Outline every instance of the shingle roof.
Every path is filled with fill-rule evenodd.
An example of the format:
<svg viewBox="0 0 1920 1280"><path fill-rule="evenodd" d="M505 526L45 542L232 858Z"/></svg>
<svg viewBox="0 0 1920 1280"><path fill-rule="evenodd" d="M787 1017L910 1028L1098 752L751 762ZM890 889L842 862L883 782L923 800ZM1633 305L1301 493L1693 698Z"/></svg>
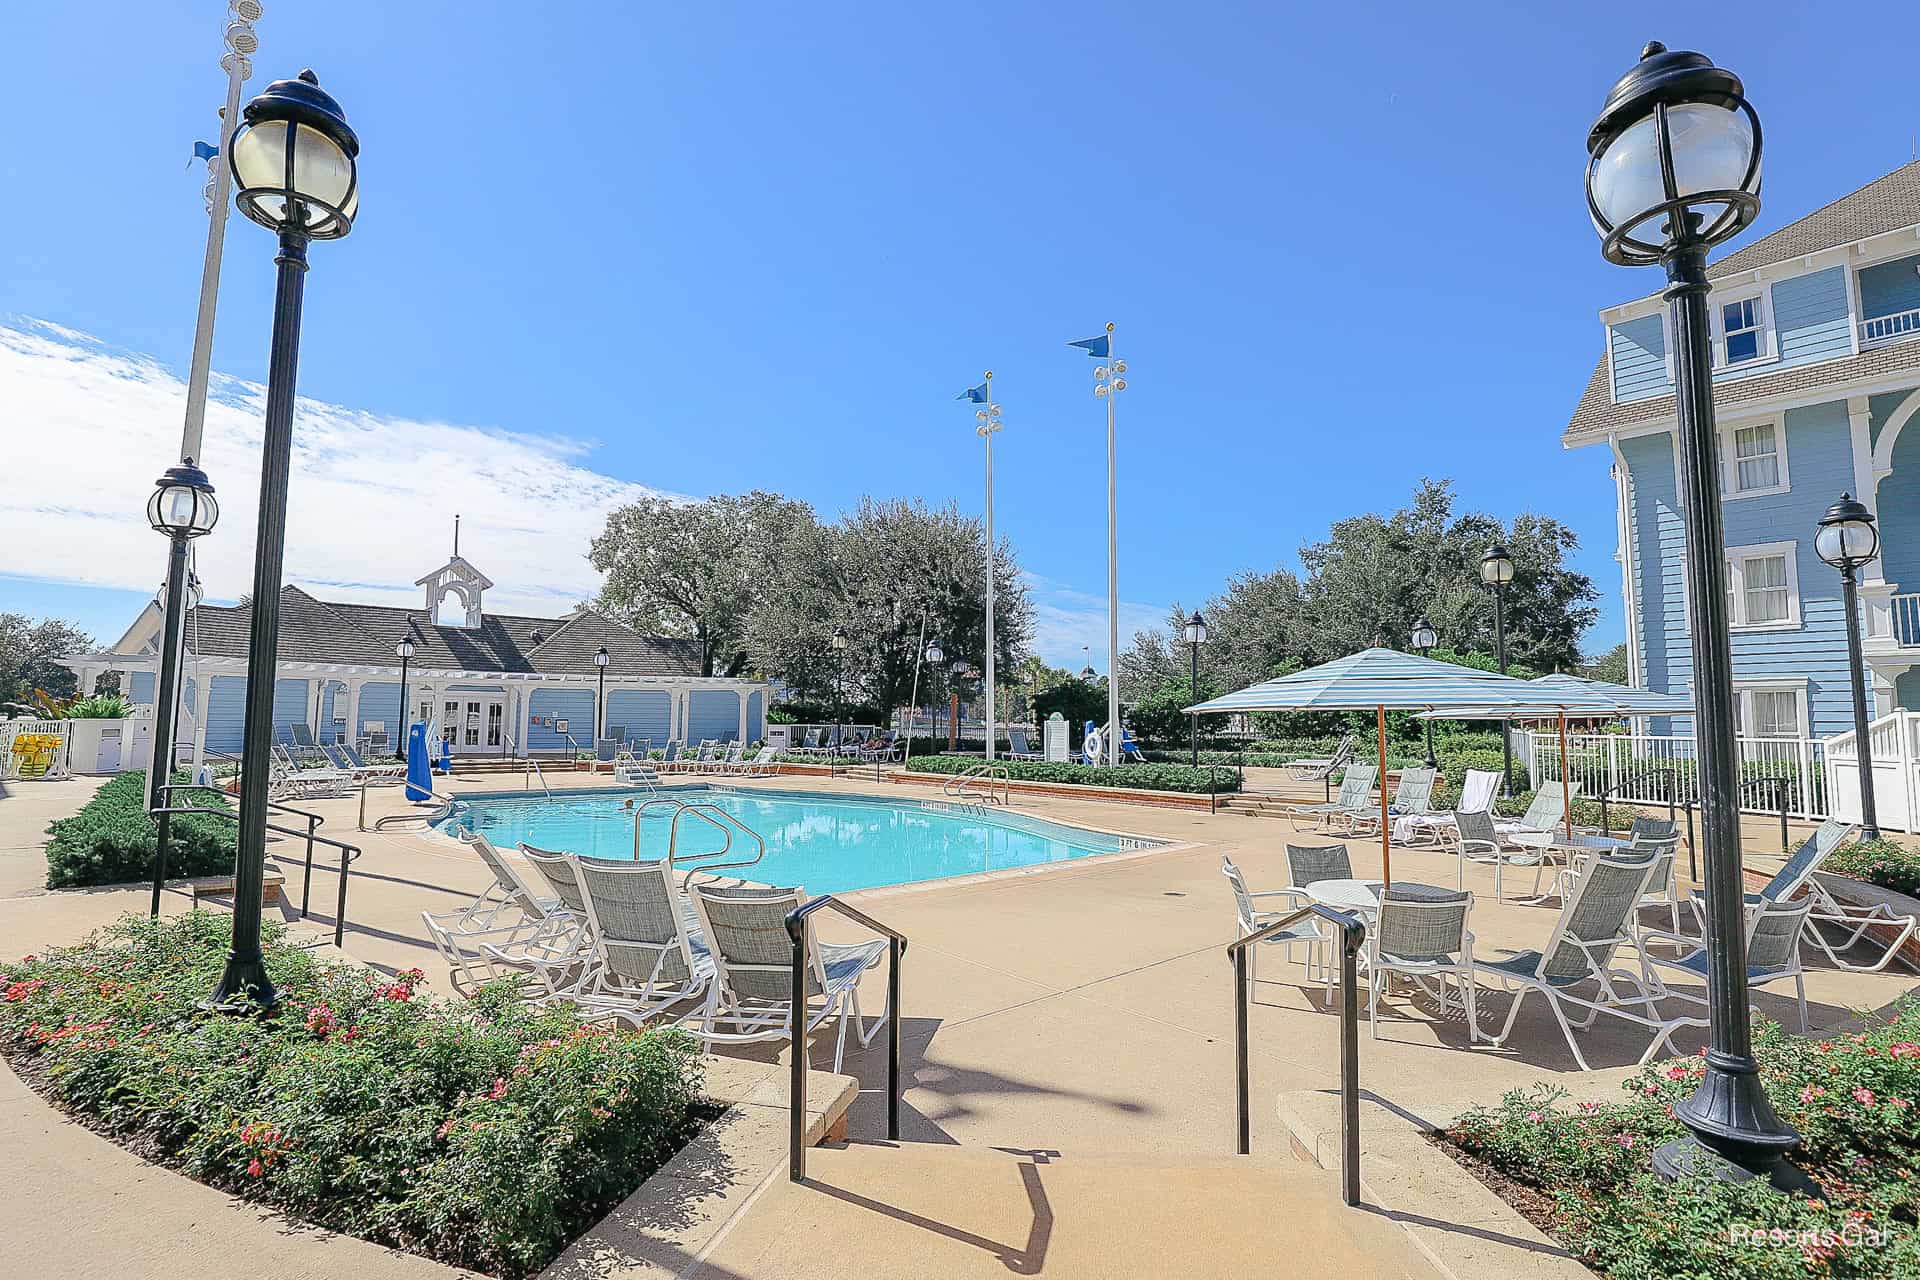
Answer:
<svg viewBox="0 0 1920 1280"><path fill-rule="evenodd" d="M1857 190L1777 230L1713 264L1707 274L1717 280L1869 237L1920 225L1920 162L1910 162ZM1839 361L1825 361L1715 385L1715 405L1734 404L1816 386L1920 368L1920 348L1907 344L1874 349ZM1612 400L1605 353L1600 357L1562 438L1568 446L1587 442L1607 432L1673 416L1676 407L1672 394L1616 405Z"/></svg>
<svg viewBox="0 0 1920 1280"><path fill-rule="evenodd" d="M701 673L697 641L649 637L589 609L561 619L486 613L481 626L473 629L437 625L425 610L318 600L299 588L288 585L281 590L280 660L383 666L395 665L394 647L405 633L417 646L412 662L418 668L498 673L594 675L593 653L603 643L610 650L609 674L635 676L696 676ZM249 605L227 607L204 605L194 611L195 627L188 636L198 652L210 656L245 657L253 614Z"/></svg>

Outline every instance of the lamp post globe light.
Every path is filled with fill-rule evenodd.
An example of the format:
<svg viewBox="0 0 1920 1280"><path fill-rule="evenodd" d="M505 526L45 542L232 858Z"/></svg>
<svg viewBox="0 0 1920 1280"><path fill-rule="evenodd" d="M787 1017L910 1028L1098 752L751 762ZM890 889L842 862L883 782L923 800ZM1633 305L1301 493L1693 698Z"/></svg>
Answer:
<svg viewBox="0 0 1920 1280"><path fill-rule="evenodd" d="M931 695L933 681L938 675L945 656L943 650L936 640L928 640L921 656L929 674L929 690ZM937 725L937 702L930 708L929 725L930 736L934 736ZM909 724L906 755L911 756L913 736L913 729Z"/></svg>
<svg viewBox="0 0 1920 1280"><path fill-rule="evenodd" d="M1410 646L1425 658L1438 645L1437 631L1423 615L1415 622L1410 638ZM1425 723L1426 768L1437 771L1437 762L1433 742L1433 720L1427 716Z"/></svg>
<svg viewBox="0 0 1920 1280"><path fill-rule="evenodd" d="M401 663L396 757L406 759L408 722L408 705L407 701L409 665L416 652L415 644L410 637L403 637L396 645L394 651Z"/></svg>
<svg viewBox="0 0 1920 1280"><path fill-rule="evenodd" d="M1668 1178L1696 1171L1735 1180L1764 1179L1780 1189L1808 1189L1811 1181L1784 1160L1801 1136L1776 1116L1758 1074L1751 1041L1738 804L1738 779L1722 514L1712 395L1706 264L1708 252L1750 223L1759 211L1762 129L1737 76L1698 53L1671 51L1653 41L1610 92L1588 136L1587 204L1606 259L1620 265L1661 265L1666 272L1677 425L1677 446L1695 696L1696 765L1701 806L1710 1041L1700 1086L1672 1110L1691 1135L1657 1151L1653 1166Z"/></svg>
<svg viewBox="0 0 1920 1280"><path fill-rule="evenodd" d="M162 592L162 649L148 779L148 808L157 810L155 855L149 914L157 919L170 842L171 777L174 748L172 740L179 694L179 672L185 615L197 602L197 578L189 589L187 563L189 542L212 531L220 511L208 476L189 459L168 469L157 481L147 503L147 516L152 527L169 538L167 577Z"/></svg>
<svg viewBox="0 0 1920 1280"><path fill-rule="evenodd" d="M292 426L308 241L340 238L350 231L358 203L357 170L358 141L338 103L320 88L313 72L306 69L296 79L276 81L246 105L227 156L237 187L235 203L250 220L276 233L279 247L266 409L251 615L232 941L222 976L206 1005L231 1012L271 1011L279 1002L261 953L260 934L272 721Z"/></svg>
<svg viewBox="0 0 1920 1280"><path fill-rule="evenodd" d="M1197 684L1199 647L1207 639L1207 628L1203 616L1196 610L1184 626L1184 637L1190 648L1190 698L1195 704L1199 701ZM1198 768L1198 716L1195 712L1190 718L1191 764Z"/></svg>
<svg viewBox="0 0 1920 1280"><path fill-rule="evenodd" d="M606 669L611 658L606 646L600 645L592 658L597 670L598 685L596 698L593 737L597 745L602 733L601 722L604 718ZM596 745L596 758L598 753Z"/></svg>
<svg viewBox="0 0 1920 1280"><path fill-rule="evenodd" d="M1866 675L1861 642L1857 586L1857 571L1876 557L1879 548L1874 513L1846 492L1820 519L1814 545L1822 560L1840 571L1843 586L1861 804L1861 840L1879 839L1873 777Z"/></svg>
<svg viewBox="0 0 1920 1280"><path fill-rule="evenodd" d="M1481 581L1494 595L1496 620L1496 655L1500 673L1504 675L1508 670L1504 617L1504 596L1515 575L1515 565L1505 545L1497 543L1484 554L1480 566ZM1501 720L1503 759L1502 791L1509 799L1513 794L1510 726L1507 721Z"/></svg>
<svg viewBox="0 0 1920 1280"><path fill-rule="evenodd" d="M844 627L836 626L830 640L830 646L834 654L835 664L835 674L834 678L836 723L832 742L836 761L841 743L845 708L845 683L844 678L845 654L850 642Z"/></svg>

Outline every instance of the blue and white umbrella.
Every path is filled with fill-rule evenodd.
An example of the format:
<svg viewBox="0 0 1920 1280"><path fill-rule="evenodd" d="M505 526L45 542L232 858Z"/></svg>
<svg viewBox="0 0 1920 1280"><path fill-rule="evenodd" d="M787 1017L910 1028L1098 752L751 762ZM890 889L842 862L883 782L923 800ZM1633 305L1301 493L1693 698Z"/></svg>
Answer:
<svg viewBox="0 0 1920 1280"><path fill-rule="evenodd" d="M1555 674L1540 677L1528 683L1536 687L1563 690L1580 690L1613 703L1617 714L1627 716L1652 715L1691 715L1694 709L1691 700L1686 697L1565 674Z"/></svg>

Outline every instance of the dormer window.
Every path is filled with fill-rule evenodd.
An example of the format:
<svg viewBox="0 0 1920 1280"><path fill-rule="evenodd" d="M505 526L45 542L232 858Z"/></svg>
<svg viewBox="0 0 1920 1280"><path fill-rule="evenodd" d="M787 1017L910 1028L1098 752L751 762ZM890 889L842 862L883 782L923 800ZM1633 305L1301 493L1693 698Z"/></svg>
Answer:
<svg viewBox="0 0 1920 1280"><path fill-rule="evenodd" d="M1762 351L1763 341L1760 306L1758 296L1724 304L1721 308L1725 364L1733 365L1758 358Z"/></svg>

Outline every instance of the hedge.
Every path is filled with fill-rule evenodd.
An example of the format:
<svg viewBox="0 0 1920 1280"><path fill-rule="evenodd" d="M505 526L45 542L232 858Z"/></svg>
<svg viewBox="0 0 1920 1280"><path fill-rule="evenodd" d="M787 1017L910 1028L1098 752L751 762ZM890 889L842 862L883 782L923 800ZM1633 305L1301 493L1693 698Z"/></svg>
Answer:
<svg viewBox="0 0 1920 1280"><path fill-rule="evenodd" d="M146 772L133 771L119 774L102 786L76 815L54 821L47 829L52 838L46 849L48 888L61 888L128 883L151 878L157 840L157 824L145 811ZM182 877L214 875L232 870L237 828L233 821L176 814L171 823L167 875ZM231 812L225 801L204 792L180 792L175 805ZM177 782L190 781L184 770L174 775Z"/></svg>
<svg viewBox="0 0 1920 1280"><path fill-rule="evenodd" d="M995 765L1005 767L1011 780L1201 794L1226 794L1240 790L1238 775L1232 768L1157 764L1103 765L1097 766L1069 763L995 760ZM957 775L986 762L980 757L949 755L914 756L908 764L908 771L944 775Z"/></svg>

